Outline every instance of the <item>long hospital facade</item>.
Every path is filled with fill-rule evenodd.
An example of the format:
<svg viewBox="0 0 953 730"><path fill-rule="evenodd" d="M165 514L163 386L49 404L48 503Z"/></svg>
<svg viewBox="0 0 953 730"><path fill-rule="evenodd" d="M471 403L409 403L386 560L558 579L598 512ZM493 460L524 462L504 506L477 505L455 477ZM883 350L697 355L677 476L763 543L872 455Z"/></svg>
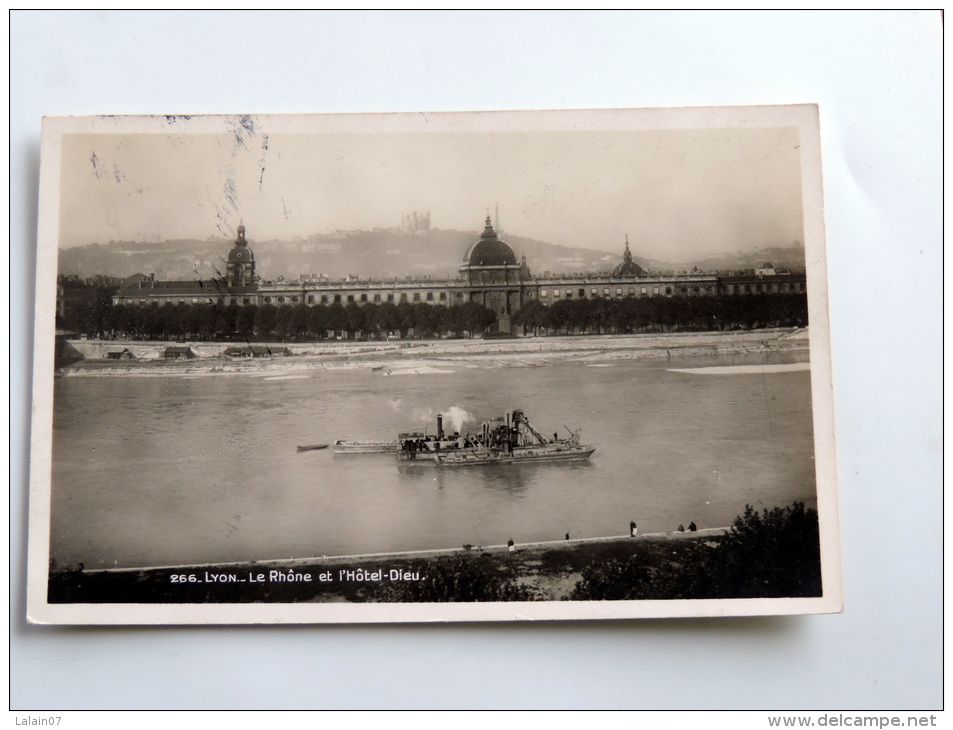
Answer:
<svg viewBox="0 0 953 730"><path fill-rule="evenodd" d="M621 263L610 273L533 276L525 259L518 260L512 247L498 236L488 215L482 235L467 250L459 267L459 276L453 279L329 280L302 279L297 282L262 280L256 271L255 259L242 224L228 255L225 278L202 281L157 281L154 276L135 275L126 281L112 299L115 305L191 304L250 305L314 305L418 302L447 305L473 301L496 312L499 332L516 332L510 317L532 300L548 306L560 300L586 298L620 299L630 297L735 296L748 294L803 293L806 287L805 275L778 272L768 263L752 274L727 276L697 272L661 276L646 271L633 260L627 239Z"/></svg>

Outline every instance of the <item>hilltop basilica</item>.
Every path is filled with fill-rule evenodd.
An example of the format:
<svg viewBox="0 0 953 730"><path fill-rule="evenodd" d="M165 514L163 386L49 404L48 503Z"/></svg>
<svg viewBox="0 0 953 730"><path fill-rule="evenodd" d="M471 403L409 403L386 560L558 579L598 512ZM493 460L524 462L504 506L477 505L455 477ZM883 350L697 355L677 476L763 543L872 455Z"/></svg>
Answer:
<svg viewBox="0 0 953 730"><path fill-rule="evenodd" d="M245 225L238 226L237 236L228 255L224 280L199 281L157 281L154 276L131 276L113 297L113 304L138 305L178 304L297 305L400 302L440 304L475 302L493 310L498 316L496 328L501 333L516 333L511 316L532 300L547 305L566 299L589 298L728 296L762 293L804 293L805 275L778 273L767 263L751 275L729 276L701 273L662 276L649 273L633 261L627 236L621 262L611 273L533 276L524 257L519 262L511 246L498 236L488 215L482 235L465 251L457 278L444 280L366 280L271 282L262 279L256 270L254 254L247 241Z"/></svg>

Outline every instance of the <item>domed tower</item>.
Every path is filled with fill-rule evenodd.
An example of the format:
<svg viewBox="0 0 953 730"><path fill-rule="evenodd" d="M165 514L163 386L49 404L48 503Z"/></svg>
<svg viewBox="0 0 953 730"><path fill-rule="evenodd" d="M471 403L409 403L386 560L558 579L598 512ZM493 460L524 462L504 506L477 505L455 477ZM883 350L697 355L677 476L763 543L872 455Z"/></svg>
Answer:
<svg viewBox="0 0 953 730"><path fill-rule="evenodd" d="M625 248L623 256L623 262L616 267L613 271L613 276L618 277L638 277L646 275L644 269L632 260L632 256L629 247L628 235L626 233Z"/></svg>
<svg viewBox="0 0 953 730"><path fill-rule="evenodd" d="M506 242L499 238L492 225L489 214L485 221L485 228L479 240L468 249L464 258L464 264L460 269L471 268L498 267L502 266L517 265L516 255L512 248Z"/></svg>
<svg viewBox="0 0 953 730"><path fill-rule="evenodd" d="M485 220L485 228L478 241L470 246L459 269L462 276L469 286L469 300L480 304L496 312L500 331L510 332L509 316L521 306L521 295L520 282L524 275L524 268L518 261L515 253L508 243L499 238L493 227L491 219L488 214Z"/></svg>
<svg viewBox="0 0 953 730"><path fill-rule="evenodd" d="M248 245L245 235L246 231L244 224L240 224L237 230L237 237L228 256L226 272L227 284L234 287L239 287L251 285L256 282L254 254Z"/></svg>

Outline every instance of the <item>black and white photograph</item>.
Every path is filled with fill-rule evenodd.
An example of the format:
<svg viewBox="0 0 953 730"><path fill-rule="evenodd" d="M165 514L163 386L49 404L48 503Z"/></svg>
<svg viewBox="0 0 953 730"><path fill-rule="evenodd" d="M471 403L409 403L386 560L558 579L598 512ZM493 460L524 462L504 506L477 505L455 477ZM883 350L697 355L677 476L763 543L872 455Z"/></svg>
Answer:
<svg viewBox="0 0 953 730"><path fill-rule="evenodd" d="M818 121L816 106L300 116L48 117L43 129L40 235L30 551L30 618L41 623L230 623L552 619L827 613L842 610Z"/></svg>

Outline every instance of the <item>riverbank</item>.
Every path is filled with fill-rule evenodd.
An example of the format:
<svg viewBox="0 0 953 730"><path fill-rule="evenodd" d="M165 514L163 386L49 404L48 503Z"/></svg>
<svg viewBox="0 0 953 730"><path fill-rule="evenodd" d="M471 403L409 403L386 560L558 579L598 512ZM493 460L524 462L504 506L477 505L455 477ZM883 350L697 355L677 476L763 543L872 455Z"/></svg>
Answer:
<svg viewBox="0 0 953 730"><path fill-rule="evenodd" d="M549 601L571 600L588 568L634 561L649 575L667 576L703 563L724 538L726 527L687 532L659 533L635 537L623 536L569 540L521 545L469 546L453 549L377 555L331 557L132 569L56 572L51 575L49 594L50 603L231 603L420 602L516 600Z"/></svg>
<svg viewBox="0 0 953 730"><path fill-rule="evenodd" d="M808 330L788 328L739 332L719 332L584 336L538 337L498 340L493 339L307 343L273 345L275 352L286 349L292 354L261 358L235 358L222 355L229 343L186 343L196 355L195 359L171 360L162 357L169 342L98 341L78 340L69 343L87 358L61 371L68 377L127 376L184 376L213 375L306 376L314 370L367 369L385 375L440 373L448 368L544 367L559 362L573 362L596 366L620 361L755 354L767 357L772 353L809 351ZM107 354L126 348L136 360L108 360Z"/></svg>

